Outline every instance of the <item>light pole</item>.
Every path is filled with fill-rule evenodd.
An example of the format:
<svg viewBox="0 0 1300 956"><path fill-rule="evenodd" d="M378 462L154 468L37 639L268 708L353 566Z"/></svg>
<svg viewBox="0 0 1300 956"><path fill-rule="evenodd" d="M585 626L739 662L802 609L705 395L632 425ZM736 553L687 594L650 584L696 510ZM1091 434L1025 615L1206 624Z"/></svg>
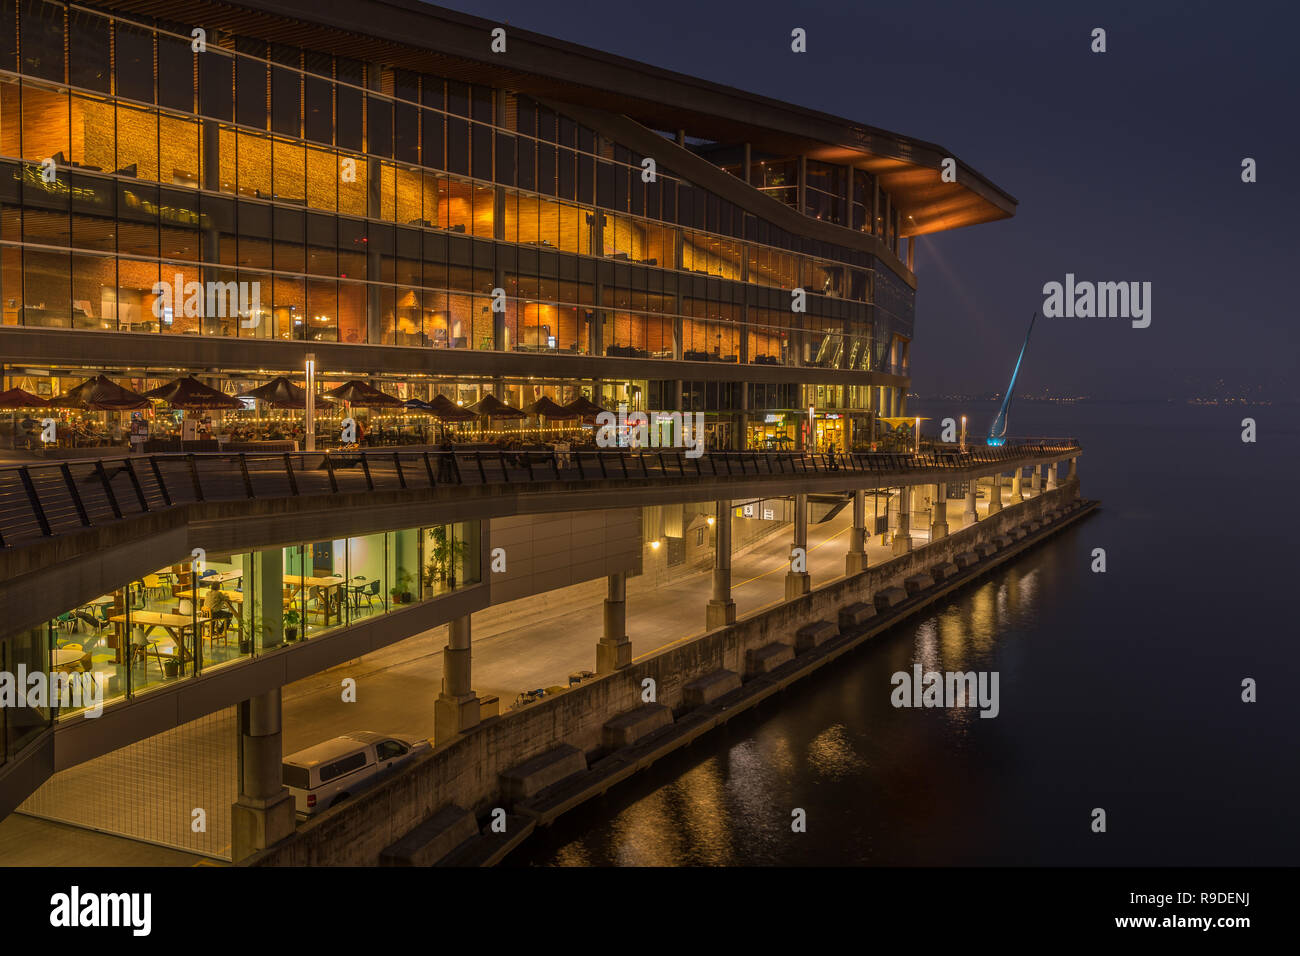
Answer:
<svg viewBox="0 0 1300 956"><path fill-rule="evenodd" d="M920 421L922 420L918 417L914 419L914 453L919 454L920 434Z"/></svg>
<svg viewBox="0 0 1300 956"><path fill-rule="evenodd" d="M961 418L961 435L960 450L964 453L966 449L966 438L967 416L963 415Z"/></svg>
<svg viewBox="0 0 1300 956"><path fill-rule="evenodd" d="M308 353L305 362L305 384L306 388L305 405L305 422L304 451L315 452L315 425L314 421L315 413L314 388L315 374L315 360L314 353Z"/></svg>

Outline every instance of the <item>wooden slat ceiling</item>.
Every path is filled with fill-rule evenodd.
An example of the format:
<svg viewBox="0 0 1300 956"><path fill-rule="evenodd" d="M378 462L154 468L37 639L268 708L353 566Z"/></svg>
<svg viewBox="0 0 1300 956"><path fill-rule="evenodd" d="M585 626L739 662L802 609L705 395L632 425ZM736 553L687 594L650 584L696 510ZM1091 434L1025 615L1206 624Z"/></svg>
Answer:
<svg viewBox="0 0 1300 956"><path fill-rule="evenodd" d="M412 0L267 0L239 5L206 0L104 0L92 5L124 13L160 17L412 70L626 115L651 129L685 130L687 135L722 143L751 143L756 152L790 156L806 153L810 158L857 166L877 175L904 215L903 235L919 235L1013 216L1017 200L957 159L957 183L944 183L940 175L941 160L954 155L942 147L804 108L744 92L530 32L508 27L509 56L489 53L489 30L501 24Z"/></svg>

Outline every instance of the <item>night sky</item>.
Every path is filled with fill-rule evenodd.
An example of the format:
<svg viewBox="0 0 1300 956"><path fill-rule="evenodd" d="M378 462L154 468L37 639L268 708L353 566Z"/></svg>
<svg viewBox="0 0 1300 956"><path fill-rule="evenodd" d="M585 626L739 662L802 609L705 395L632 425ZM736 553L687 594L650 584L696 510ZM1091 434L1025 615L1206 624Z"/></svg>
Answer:
<svg viewBox="0 0 1300 956"><path fill-rule="evenodd" d="M1039 320L1017 391L1114 398L1184 398L1210 391L1209 382L1223 377L1232 393L1257 385L1273 400L1296 400L1297 308L1300 137L1300 8L1288 3L901 3L660 0L596 4L583 0L449 2L441 5L941 144L1020 201L1014 219L923 237L918 246L917 324L912 357L913 387L921 395L1002 390L1032 313L1042 308L1042 285L1073 272L1080 281L1152 281L1152 325L1138 330L1119 318ZM790 52L790 30L807 30L808 53ZM1090 52L1092 28L1107 29L1107 53ZM1241 182L1242 158L1258 161L1258 182Z"/></svg>

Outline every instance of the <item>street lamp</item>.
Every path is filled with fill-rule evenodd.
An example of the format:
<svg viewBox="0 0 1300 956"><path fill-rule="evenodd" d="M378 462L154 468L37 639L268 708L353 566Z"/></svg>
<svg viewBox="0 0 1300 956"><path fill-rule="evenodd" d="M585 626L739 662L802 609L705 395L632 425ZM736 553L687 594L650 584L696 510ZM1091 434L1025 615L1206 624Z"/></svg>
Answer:
<svg viewBox="0 0 1300 956"><path fill-rule="evenodd" d="M961 450L964 454L966 447L966 438L967 416L963 415L961 418Z"/></svg>
<svg viewBox="0 0 1300 956"><path fill-rule="evenodd" d="M922 420L918 417L914 419L914 453L919 454L920 434L920 421Z"/></svg>
<svg viewBox="0 0 1300 956"><path fill-rule="evenodd" d="M305 406L305 452L315 452L315 426L314 422L315 412L314 390L315 374L315 360L314 353L308 353L305 362L305 383L306 387Z"/></svg>

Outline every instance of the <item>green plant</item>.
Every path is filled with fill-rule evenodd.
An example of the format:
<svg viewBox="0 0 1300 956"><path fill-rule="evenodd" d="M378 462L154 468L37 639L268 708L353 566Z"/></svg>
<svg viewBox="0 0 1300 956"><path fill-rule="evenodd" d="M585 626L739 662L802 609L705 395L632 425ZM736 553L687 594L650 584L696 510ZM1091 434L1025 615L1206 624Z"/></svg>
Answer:
<svg viewBox="0 0 1300 956"><path fill-rule="evenodd" d="M465 544L448 534L447 526L440 525L429 529L428 534L429 543L427 551L429 560L424 569L424 584L431 587L435 581L445 581L454 577L457 560L464 558Z"/></svg>

